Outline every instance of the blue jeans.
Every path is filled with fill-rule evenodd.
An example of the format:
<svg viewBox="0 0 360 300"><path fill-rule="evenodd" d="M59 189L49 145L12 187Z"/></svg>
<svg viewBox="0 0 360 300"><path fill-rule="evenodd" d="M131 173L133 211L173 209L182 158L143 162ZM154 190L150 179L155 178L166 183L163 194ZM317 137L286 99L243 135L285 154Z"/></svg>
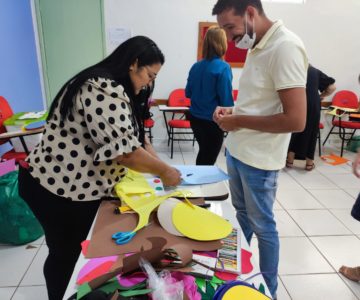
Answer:
<svg viewBox="0 0 360 300"><path fill-rule="evenodd" d="M229 180L232 203L236 210L236 217L249 244L250 244L253 233L257 235L258 240L260 267L261 272L264 272L263 276L272 296L276 298L278 265L279 261L279 239L273 212L273 205L275 200L277 185L278 171L270 171L255 168L245 164L233 157L227 151L227 165Z"/></svg>

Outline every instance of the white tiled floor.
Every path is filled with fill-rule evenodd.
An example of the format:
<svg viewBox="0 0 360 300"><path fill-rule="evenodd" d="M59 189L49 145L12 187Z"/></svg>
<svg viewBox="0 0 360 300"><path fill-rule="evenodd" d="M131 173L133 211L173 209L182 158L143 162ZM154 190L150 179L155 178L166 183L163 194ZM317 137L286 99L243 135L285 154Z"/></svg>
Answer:
<svg viewBox="0 0 360 300"><path fill-rule="evenodd" d="M360 181L351 172L350 163L336 166L328 165L316 156L316 168L310 172L303 171L303 162L296 162L294 168L282 170L279 177L279 187L274 210L279 232L281 249L280 256L278 300L285 300L326 300L341 300L360 299L360 284L349 281L336 272L342 264L353 266L360 266L360 222L355 221L350 215L350 210L360 190ZM42 273L42 265L48 251L43 238L30 244L34 247L20 246L16 247L0 245L0 299L29 300L47 299L46 290ZM165 142L155 142L155 148L159 153L159 157L172 164L194 164L197 150L187 143L175 147L174 160L170 159L169 151ZM220 204L224 216L237 226L237 221L229 199ZM217 165L226 171L225 158L223 152L219 156ZM256 238L251 245L255 258L258 254ZM354 153L345 152L344 157L352 160ZM339 153L337 149L325 149L325 153Z"/></svg>

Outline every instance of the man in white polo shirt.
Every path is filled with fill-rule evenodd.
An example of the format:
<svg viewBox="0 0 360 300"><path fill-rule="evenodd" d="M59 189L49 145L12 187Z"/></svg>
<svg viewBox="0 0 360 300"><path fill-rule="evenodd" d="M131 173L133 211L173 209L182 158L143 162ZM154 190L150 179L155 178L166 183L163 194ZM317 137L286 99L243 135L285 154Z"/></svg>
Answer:
<svg viewBox="0 0 360 300"><path fill-rule="evenodd" d="M234 40L237 47L249 50L240 80L238 97L234 108L228 108L218 107L214 113L214 119L223 130L229 132L226 142L227 154L227 164L232 201L240 225L249 243L254 232L258 238L260 261L260 267L273 298L276 299L277 281L277 273L279 258L279 239L273 212L273 205L275 200L277 185L278 171L284 167L291 132L302 132L305 126L306 116L306 96L305 89L308 63L306 53L302 41L294 34L285 28L281 21L272 22L265 14L260 0L218 0L213 9L213 15L217 15L217 20L219 24L226 32L228 40Z"/></svg>

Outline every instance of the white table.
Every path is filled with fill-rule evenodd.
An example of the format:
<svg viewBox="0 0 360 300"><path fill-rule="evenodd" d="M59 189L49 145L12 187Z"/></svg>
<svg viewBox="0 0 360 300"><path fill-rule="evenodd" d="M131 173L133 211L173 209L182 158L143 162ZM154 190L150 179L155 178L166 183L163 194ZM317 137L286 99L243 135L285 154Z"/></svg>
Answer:
<svg viewBox="0 0 360 300"><path fill-rule="evenodd" d="M224 217L225 218L230 220L234 227L239 227L235 218L235 210L232 206L229 200L222 201L216 198L216 195L228 195L228 190L227 186L224 182L191 187L187 186L181 186L177 189L190 190L194 193L192 197L203 197L206 199L212 198L212 201L205 201L211 204L209 210ZM79 272L88 260L81 253L75 267L63 299L67 299L74 294L77 290L76 280ZM253 283L257 288L260 284L264 284L266 295L271 296L264 279L261 274L250 279L247 283L251 284ZM251 261L253 268L252 272L240 276L241 280L244 280L255 274L260 272L257 262L253 254ZM250 247L242 233L241 235L241 244L243 249L251 252ZM91 235L96 219L96 217L89 232L87 239L90 239ZM229 215L232 211L233 215L229 216Z"/></svg>

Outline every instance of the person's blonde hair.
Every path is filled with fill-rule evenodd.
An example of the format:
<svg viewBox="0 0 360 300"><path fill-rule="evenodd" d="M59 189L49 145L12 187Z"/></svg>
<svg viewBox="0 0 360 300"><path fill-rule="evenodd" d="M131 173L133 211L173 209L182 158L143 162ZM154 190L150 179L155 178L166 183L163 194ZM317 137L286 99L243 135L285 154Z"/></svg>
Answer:
<svg viewBox="0 0 360 300"><path fill-rule="evenodd" d="M227 40L225 31L217 25L212 25L214 26L209 27L205 35L203 46L202 55L204 59L210 59L214 57L215 56L222 57L224 56L227 49Z"/></svg>

